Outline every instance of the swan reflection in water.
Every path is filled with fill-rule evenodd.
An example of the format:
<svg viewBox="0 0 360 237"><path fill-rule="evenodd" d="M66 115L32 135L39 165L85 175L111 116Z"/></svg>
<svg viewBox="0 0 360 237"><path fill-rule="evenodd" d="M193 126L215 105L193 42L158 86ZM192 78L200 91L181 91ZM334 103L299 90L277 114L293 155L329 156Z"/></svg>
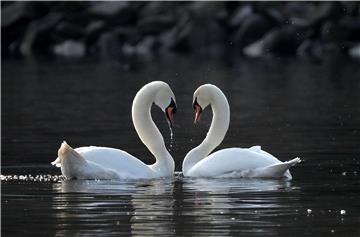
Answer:
<svg viewBox="0 0 360 237"><path fill-rule="evenodd" d="M279 224L274 216L283 214L283 210L292 209L291 204L287 203L287 199L298 199L298 188L292 186L289 181L279 180L251 179L232 179L200 178L183 178L183 192L185 197L181 214L183 216L187 216L185 226L192 226L191 233L201 232L206 224L208 232L214 235L232 235L236 233L250 234L256 232L263 232L269 233L273 231L275 235L278 234L278 228L270 229L279 225ZM189 223L198 223L196 226Z"/></svg>
<svg viewBox="0 0 360 237"><path fill-rule="evenodd" d="M200 233L206 232L210 235L230 235L236 232L246 233L251 230L262 231L273 231L277 234L278 228L270 228L278 225L275 215L286 213L291 207L291 200L297 200L298 188L292 186L290 182L278 180L244 179L216 179L176 177L172 179L113 181L64 181L53 185L54 191L59 194L54 196L53 209L56 209L57 235L89 234L104 233L112 234L155 235L176 235Z"/></svg>
<svg viewBox="0 0 360 237"><path fill-rule="evenodd" d="M91 234L95 234L99 231L103 234L121 234L130 233L138 235L149 234L167 234L174 231L174 227L171 218L173 215L173 205L174 201L173 194L173 179L156 179L152 180L133 180L113 181L65 180L60 183L55 183L52 188L60 195L55 195L53 203L53 209L56 209L56 217L58 220L57 235ZM61 224L66 221L66 225Z"/></svg>

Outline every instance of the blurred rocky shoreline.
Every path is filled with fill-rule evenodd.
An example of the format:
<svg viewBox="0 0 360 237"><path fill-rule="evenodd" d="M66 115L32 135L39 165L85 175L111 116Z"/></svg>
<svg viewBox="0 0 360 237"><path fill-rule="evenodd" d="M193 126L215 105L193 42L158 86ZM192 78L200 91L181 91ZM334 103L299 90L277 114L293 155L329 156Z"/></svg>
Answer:
<svg viewBox="0 0 360 237"><path fill-rule="evenodd" d="M356 2L1 2L2 57L23 57L41 55L50 55L80 58L93 55L118 58L130 56L151 56L165 53L184 54L201 54L209 56L231 55L249 57L275 57L284 56L319 59L340 55L360 59L360 4Z"/></svg>

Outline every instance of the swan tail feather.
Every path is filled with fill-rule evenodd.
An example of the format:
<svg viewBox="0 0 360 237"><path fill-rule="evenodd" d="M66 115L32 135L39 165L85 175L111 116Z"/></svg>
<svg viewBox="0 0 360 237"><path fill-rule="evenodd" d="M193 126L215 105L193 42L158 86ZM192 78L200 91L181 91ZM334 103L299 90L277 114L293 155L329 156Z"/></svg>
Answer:
<svg viewBox="0 0 360 237"><path fill-rule="evenodd" d="M58 151L58 159L56 159L53 163L57 166L60 164L61 169L62 173L66 178L70 179L75 178L77 177L80 172L81 174L84 169L85 171L88 164L88 163L83 156L76 151L64 141Z"/></svg>
<svg viewBox="0 0 360 237"><path fill-rule="evenodd" d="M301 162L302 161L301 158L297 157L289 161L283 162L286 163L291 164L291 166L297 165L296 164Z"/></svg>
<svg viewBox="0 0 360 237"><path fill-rule="evenodd" d="M60 159L61 164L68 161L69 159L72 163L73 162L80 164L85 164L87 163L84 157L83 157L64 141L58 151L58 155Z"/></svg>
<svg viewBox="0 0 360 237"><path fill-rule="evenodd" d="M255 171L257 177L265 177L263 178L272 177L279 178L284 177L290 179L292 179L292 177L289 171L290 168L298 163L302 162L301 161L301 159L297 157L297 158L292 159L292 160L277 164L269 166L262 168L257 169L256 172Z"/></svg>

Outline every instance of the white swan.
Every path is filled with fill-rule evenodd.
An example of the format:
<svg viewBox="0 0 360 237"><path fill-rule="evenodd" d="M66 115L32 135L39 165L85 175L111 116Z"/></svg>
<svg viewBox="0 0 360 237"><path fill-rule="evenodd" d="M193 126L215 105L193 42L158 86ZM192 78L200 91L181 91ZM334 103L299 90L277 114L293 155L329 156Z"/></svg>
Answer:
<svg viewBox="0 0 360 237"><path fill-rule="evenodd" d="M105 147L90 146L73 149L63 141L58 153L58 158L51 164L61 167L62 174L68 179L147 179L172 176L174 172L174 160L166 148L164 142L163 137L153 121L151 115L151 108L153 103L160 107L165 113L170 125L172 125L173 115L176 111L175 96L168 84L160 81L156 81L143 86L138 92L133 100L132 109L132 119L136 130L141 140L147 147L157 160L153 165L147 165L138 159L123 150Z"/></svg>
<svg viewBox="0 0 360 237"><path fill-rule="evenodd" d="M229 148L217 151L209 156L211 151L217 147L223 140L228 129L230 117L230 111L228 102L225 96L219 88L210 84L206 84L199 87L195 92L193 98L193 106L195 110L195 123L200 120L201 113L209 104L212 106L213 116L211 125L206 137L202 143L190 151L186 156L183 162L182 169L184 176L197 177L221 177L278 178L284 177L290 180L292 177L288 169L302 160L298 158L285 162L280 161L272 155L262 150L260 146L254 146L250 148Z"/></svg>

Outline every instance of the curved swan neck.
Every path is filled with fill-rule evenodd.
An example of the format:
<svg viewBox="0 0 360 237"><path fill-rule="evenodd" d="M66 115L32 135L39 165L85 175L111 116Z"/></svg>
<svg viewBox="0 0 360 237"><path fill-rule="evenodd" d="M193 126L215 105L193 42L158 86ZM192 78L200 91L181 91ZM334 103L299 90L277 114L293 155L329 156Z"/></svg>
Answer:
<svg viewBox="0 0 360 237"><path fill-rule="evenodd" d="M228 129L230 120L230 110L228 102L225 95L223 94L221 90L216 87L212 87L214 88L209 88L210 100L210 104L212 108L213 115L212 122L206 137L201 144L190 151L186 156L183 163L183 171L185 174L198 162L209 155L218 145L220 145L224 138Z"/></svg>
<svg viewBox="0 0 360 237"><path fill-rule="evenodd" d="M151 114L151 108L153 103L155 99L156 93L161 88L158 84L154 83L150 83L142 88L136 95L133 102L132 107L132 118L135 129L137 132L140 139L154 156L156 160L154 164L150 166L153 170L164 175L170 175L173 173L175 165L172 157L166 148L163 138L159 130L153 121Z"/></svg>

